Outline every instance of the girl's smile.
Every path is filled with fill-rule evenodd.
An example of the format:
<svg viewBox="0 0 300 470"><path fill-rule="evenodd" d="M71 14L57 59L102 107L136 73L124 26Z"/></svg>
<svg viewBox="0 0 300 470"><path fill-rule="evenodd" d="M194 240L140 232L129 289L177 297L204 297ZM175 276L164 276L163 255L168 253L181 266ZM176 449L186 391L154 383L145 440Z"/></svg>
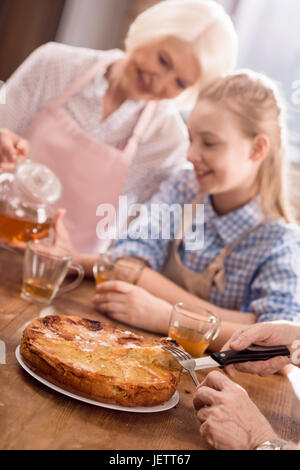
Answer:
<svg viewBox="0 0 300 470"><path fill-rule="evenodd" d="M199 171L201 170L196 170L196 167L195 170L196 176L199 181L201 181L208 176L214 173L212 172L214 171L209 170Z"/></svg>

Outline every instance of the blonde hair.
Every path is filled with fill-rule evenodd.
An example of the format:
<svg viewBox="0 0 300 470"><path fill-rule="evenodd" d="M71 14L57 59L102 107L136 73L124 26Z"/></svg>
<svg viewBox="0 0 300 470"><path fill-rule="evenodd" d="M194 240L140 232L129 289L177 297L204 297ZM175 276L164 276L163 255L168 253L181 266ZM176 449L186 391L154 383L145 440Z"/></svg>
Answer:
<svg viewBox="0 0 300 470"><path fill-rule="evenodd" d="M282 218L289 222L295 221L287 194L287 162L286 155L287 149L286 126L286 106L280 94L279 89L275 82L263 75L249 70L242 70L226 77L217 79L200 92L198 99L222 104L237 117L244 134L250 138L263 134L269 138L270 148L259 169L257 182L263 210L265 215L278 218Z"/></svg>
<svg viewBox="0 0 300 470"><path fill-rule="evenodd" d="M132 24L125 40L125 48L128 52L148 43L171 36L177 37L193 44L202 71L200 81L181 95L180 103L184 104L193 105L201 87L213 79L229 72L234 68L237 60L238 42L236 33L232 21L221 5L211 0L167 0L160 3L148 9L138 16Z"/></svg>

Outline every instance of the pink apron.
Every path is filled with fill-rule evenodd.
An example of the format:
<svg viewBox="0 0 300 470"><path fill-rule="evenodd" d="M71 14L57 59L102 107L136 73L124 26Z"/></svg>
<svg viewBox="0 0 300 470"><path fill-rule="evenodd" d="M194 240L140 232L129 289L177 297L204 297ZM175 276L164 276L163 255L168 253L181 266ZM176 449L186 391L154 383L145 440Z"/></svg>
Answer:
<svg viewBox="0 0 300 470"><path fill-rule="evenodd" d="M75 248L82 252L97 252L105 242L97 238L96 231L97 222L96 211L98 205L103 203L111 204L117 209L119 197L122 193L128 172L138 146L140 138L150 122L157 106L155 102L149 102L143 110L132 135L123 150L118 149L89 137L63 107L66 102L82 88L94 78L96 74L106 69L109 64L105 61L98 62L85 74L70 84L60 96L49 103L40 111L24 133L24 137L28 139L31 147L30 158L49 167L58 177L61 181L63 186L63 194L59 203L60 207L66 208L65 224Z"/></svg>

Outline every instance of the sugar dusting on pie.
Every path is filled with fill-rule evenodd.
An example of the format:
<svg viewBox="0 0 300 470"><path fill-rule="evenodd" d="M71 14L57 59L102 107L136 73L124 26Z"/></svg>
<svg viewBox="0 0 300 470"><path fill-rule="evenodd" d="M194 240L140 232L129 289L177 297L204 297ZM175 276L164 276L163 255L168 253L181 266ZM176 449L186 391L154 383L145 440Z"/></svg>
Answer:
<svg viewBox="0 0 300 470"><path fill-rule="evenodd" d="M51 382L76 393L99 401L127 406L153 406L161 404L170 399L175 392L180 379L181 368L173 356L162 348L166 345L170 345L170 340L163 338L151 341L128 330L123 330L110 324L74 316L52 315L36 319L25 328L21 341L20 352L27 365L35 372ZM178 346L175 340L171 342Z"/></svg>

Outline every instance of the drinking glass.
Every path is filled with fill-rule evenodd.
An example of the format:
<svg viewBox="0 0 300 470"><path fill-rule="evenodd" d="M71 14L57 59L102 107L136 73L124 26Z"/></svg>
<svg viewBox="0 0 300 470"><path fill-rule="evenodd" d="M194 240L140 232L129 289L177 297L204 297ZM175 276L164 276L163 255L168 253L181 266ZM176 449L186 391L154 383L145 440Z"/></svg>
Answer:
<svg viewBox="0 0 300 470"><path fill-rule="evenodd" d="M134 258L124 258L116 259L112 251L107 251L107 252L99 254L96 262L93 267L93 272L96 284L96 287L103 282L111 280L119 280L127 282L132 284L136 284L141 274L145 264L144 262Z"/></svg>
<svg viewBox="0 0 300 470"><path fill-rule="evenodd" d="M34 301L46 304L50 304L56 295L68 292L79 286L84 276L84 270L79 264L72 264L72 255L66 250L51 245L46 243L28 242L26 248L23 267L23 282L21 296L24 300ZM74 269L77 273L76 279L64 287L60 287L69 271Z"/></svg>
<svg viewBox="0 0 300 470"><path fill-rule="evenodd" d="M93 272L95 280L96 286L104 282L114 279L114 261L113 254L109 251L107 251L107 252L99 254L96 262L93 267Z"/></svg>
<svg viewBox="0 0 300 470"><path fill-rule="evenodd" d="M121 258L116 261L114 267L114 278L118 280L124 281L135 285L138 281L145 265L143 261L133 258Z"/></svg>
<svg viewBox="0 0 300 470"><path fill-rule="evenodd" d="M178 303L173 306L170 320L168 336L175 340L188 352L194 357L199 357L204 353L212 341L215 340L219 333L220 329L220 321L217 315L203 308L188 306L182 303Z"/></svg>

